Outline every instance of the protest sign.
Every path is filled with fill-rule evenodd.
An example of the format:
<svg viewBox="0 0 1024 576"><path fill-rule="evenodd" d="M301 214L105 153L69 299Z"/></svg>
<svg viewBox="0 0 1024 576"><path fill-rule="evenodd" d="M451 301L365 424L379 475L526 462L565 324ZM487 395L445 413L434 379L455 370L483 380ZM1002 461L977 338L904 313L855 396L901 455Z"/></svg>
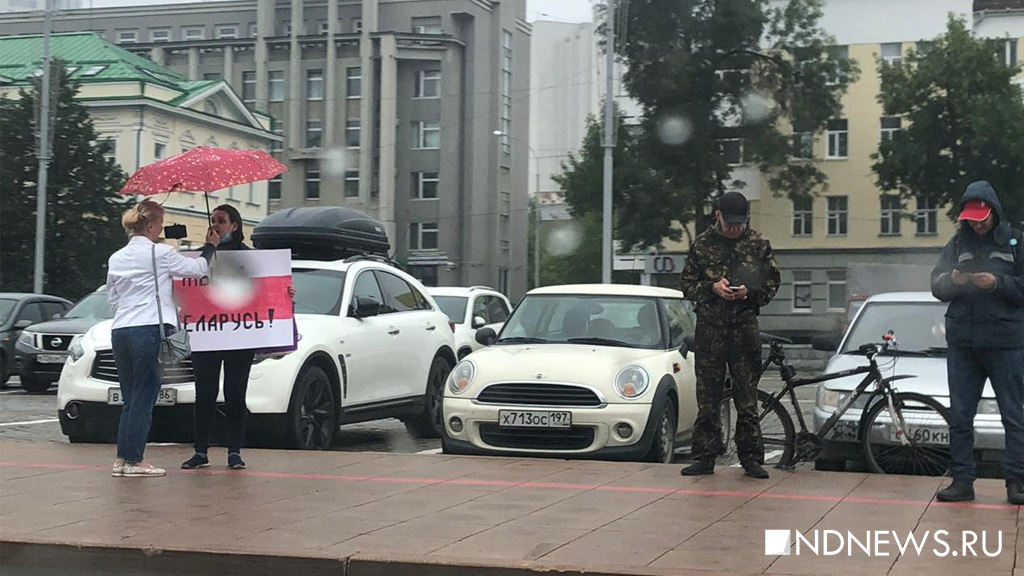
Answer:
<svg viewBox="0 0 1024 576"><path fill-rule="evenodd" d="M292 346L294 341L292 300L287 291L291 283L291 256L289 250L246 250L217 252L212 262L210 276L201 280L175 279L175 294L179 307L179 321L188 332L193 351L203 351L274 348ZM182 253L197 258L199 253Z"/></svg>

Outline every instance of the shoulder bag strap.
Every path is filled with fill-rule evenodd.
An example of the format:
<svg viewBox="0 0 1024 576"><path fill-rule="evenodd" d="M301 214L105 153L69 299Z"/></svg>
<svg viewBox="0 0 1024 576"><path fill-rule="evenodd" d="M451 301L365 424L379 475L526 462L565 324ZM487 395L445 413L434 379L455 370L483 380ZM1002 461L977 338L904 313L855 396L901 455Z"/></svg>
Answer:
<svg viewBox="0 0 1024 576"><path fill-rule="evenodd" d="M158 271L155 250L156 244L154 243L151 249L151 254L157 306L158 310L159 326L159 332L161 341L166 341L166 332L164 328L164 319L162 313L162 306L160 296L160 289Z"/></svg>

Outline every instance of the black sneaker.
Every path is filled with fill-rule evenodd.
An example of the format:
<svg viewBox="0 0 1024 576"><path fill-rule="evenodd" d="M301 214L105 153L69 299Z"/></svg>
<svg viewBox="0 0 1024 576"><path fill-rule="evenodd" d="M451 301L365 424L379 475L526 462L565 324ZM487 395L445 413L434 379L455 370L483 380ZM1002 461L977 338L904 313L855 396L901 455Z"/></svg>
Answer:
<svg viewBox="0 0 1024 576"><path fill-rule="evenodd" d="M762 466L762 465L755 460L745 460L741 462L741 464L747 476L758 479L769 479L769 474Z"/></svg>
<svg viewBox="0 0 1024 576"><path fill-rule="evenodd" d="M1014 505L1024 505L1024 482L1018 481L1007 481L1007 497L1009 502Z"/></svg>
<svg viewBox="0 0 1024 576"><path fill-rule="evenodd" d="M689 466L684 468L679 473L684 476L688 476L709 475L714 474L715 461L712 459L699 459Z"/></svg>
<svg viewBox="0 0 1024 576"><path fill-rule="evenodd" d="M240 456L240 454L235 453L231 453L228 457L228 468L238 470L245 469L246 465Z"/></svg>
<svg viewBox="0 0 1024 576"><path fill-rule="evenodd" d="M948 487L939 491L936 495L937 500L944 502L956 502L973 501L975 498L974 486L972 481L954 479Z"/></svg>
<svg viewBox="0 0 1024 576"><path fill-rule="evenodd" d="M209 461L206 454L195 453L190 459L181 464L181 469L194 469L208 467L209 465Z"/></svg>

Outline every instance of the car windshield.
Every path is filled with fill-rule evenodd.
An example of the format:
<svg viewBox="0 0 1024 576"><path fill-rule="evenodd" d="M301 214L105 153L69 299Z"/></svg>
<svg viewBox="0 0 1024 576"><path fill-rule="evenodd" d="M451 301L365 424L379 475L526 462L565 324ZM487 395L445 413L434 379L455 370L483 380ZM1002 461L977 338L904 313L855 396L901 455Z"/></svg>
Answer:
<svg viewBox="0 0 1024 576"><path fill-rule="evenodd" d="M110 306L105 293L93 293L84 297L77 303L65 314L64 318L84 318L101 320L110 319L114 317L113 311Z"/></svg>
<svg viewBox="0 0 1024 576"><path fill-rule="evenodd" d="M0 300L0 324L5 324L9 318L17 303L17 300L13 299L4 298Z"/></svg>
<svg viewBox="0 0 1024 576"><path fill-rule="evenodd" d="M465 322L466 314L466 309L468 298L464 297L448 296L434 296L434 299L440 308L448 317L450 321L456 324L461 324Z"/></svg>
<svg viewBox="0 0 1024 576"><path fill-rule="evenodd" d="M663 340L657 300L653 298L633 297L575 295L536 295L526 297L509 319L501 333L498 344L536 343L576 343L654 349L659 348Z"/></svg>
<svg viewBox="0 0 1024 576"><path fill-rule="evenodd" d="M852 327L841 353L855 353L860 346L867 344L880 343L884 334L891 330L895 333L899 353L938 353L946 349L945 326L945 313L947 304L939 302L872 302L865 305L860 315Z"/></svg>
<svg viewBox="0 0 1024 576"><path fill-rule="evenodd" d="M303 314L330 315L336 315L340 312L345 278L345 273L340 271L316 269L292 269L292 284L295 290L295 312Z"/></svg>

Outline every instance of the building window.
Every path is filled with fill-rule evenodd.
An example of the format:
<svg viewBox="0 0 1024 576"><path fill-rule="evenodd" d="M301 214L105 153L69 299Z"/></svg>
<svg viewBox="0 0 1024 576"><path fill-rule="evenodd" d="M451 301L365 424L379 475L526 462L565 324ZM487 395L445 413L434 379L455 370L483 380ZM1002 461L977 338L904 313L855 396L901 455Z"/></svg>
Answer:
<svg viewBox="0 0 1024 576"><path fill-rule="evenodd" d="M835 311L841 311L845 310L846 304L846 289L847 277L846 270L829 270L826 272L828 281L828 305L830 310Z"/></svg>
<svg viewBox="0 0 1024 576"><path fill-rule="evenodd" d="M421 282L425 286L430 287L434 287L438 286L438 266L434 265L421 265L417 266L408 266L408 273Z"/></svg>
<svg viewBox="0 0 1024 576"><path fill-rule="evenodd" d="M243 102L250 104L254 102L256 97L256 72L243 72L242 77L242 96Z"/></svg>
<svg viewBox="0 0 1024 576"><path fill-rule="evenodd" d="M329 21L320 21L319 24L319 34L321 35L325 35L328 33L329 25Z"/></svg>
<svg viewBox="0 0 1024 576"><path fill-rule="evenodd" d="M268 100L274 102L280 102L284 100L284 71L268 71Z"/></svg>
<svg viewBox="0 0 1024 576"><path fill-rule="evenodd" d="M167 145L163 143L154 143L154 159L158 160L162 159L166 157L167 149Z"/></svg>
<svg viewBox="0 0 1024 576"><path fill-rule="evenodd" d="M916 234L920 236L925 236L936 235L938 231L938 204L935 198L917 197L916 224Z"/></svg>
<svg viewBox="0 0 1024 576"><path fill-rule="evenodd" d="M502 134L501 139L502 148L505 153L511 153L510 138L511 131L512 101L511 93L512 81L513 35L509 30L503 30L501 72L501 102L499 128Z"/></svg>
<svg viewBox="0 0 1024 576"><path fill-rule="evenodd" d="M738 165L743 163L743 143L741 139L724 139L719 141L720 152L728 165Z"/></svg>
<svg viewBox="0 0 1024 576"><path fill-rule="evenodd" d="M881 57L883 61L892 66L897 66L901 64L902 60L902 44L897 42L898 43L885 43L881 44Z"/></svg>
<svg viewBox="0 0 1024 576"><path fill-rule="evenodd" d="M829 74L829 78L826 83L829 85L834 85L845 79L845 74L841 69L839 61L849 59L849 46L845 45L830 46L827 51L828 57L832 64L832 68Z"/></svg>
<svg viewBox="0 0 1024 576"><path fill-rule="evenodd" d="M361 34L363 30L363 24L361 19L352 19L352 28L354 33Z"/></svg>
<svg viewBox="0 0 1024 576"><path fill-rule="evenodd" d="M440 127L438 121L420 121L415 123L415 134L414 149L436 149L440 148Z"/></svg>
<svg viewBox="0 0 1024 576"><path fill-rule="evenodd" d="M814 155L814 133L807 131L794 131L792 135L792 146L791 157L799 159L813 159Z"/></svg>
<svg viewBox="0 0 1024 576"><path fill-rule="evenodd" d="M350 118L346 120L345 138L347 147L352 148L359 148L361 144L361 120L358 118Z"/></svg>
<svg viewBox="0 0 1024 576"><path fill-rule="evenodd" d="M1009 67L1014 67L1017 65L1018 57L1018 40L1014 39L1008 39L1003 41L1001 60Z"/></svg>
<svg viewBox="0 0 1024 576"><path fill-rule="evenodd" d="M281 185L282 181L281 176L276 176L268 181L268 200L281 200Z"/></svg>
<svg viewBox="0 0 1024 576"><path fill-rule="evenodd" d="M897 117L882 117L880 120L881 133L880 131L880 140L883 142L891 141L896 133L901 130L901 118Z"/></svg>
<svg viewBox="0 0 1024 576"><path fill-rule="evenodd" d="M215 32L216 38L221 39L233 39L238 38L238 33L239 29L237 25L229 25L225 26L218 26Z"/></svg>
<svg viewBox="0 0 1024 576"><path fill-rule="evenodd" d="M151 29L149 35L149 41L154 43L159 42L169 42L171 39L171 33L170 29L164 28L160 29Z"/></svg>
<svg viewBox="0 0 1024 576"><path fill-rule="evenodd" d="M134 29L129 31L117 31L117 42L120 44L135 44L138 40L137 33Z"/></svg>
<svg viewBox="0 0 1024 576"><path fill-rule="evenodd" d="M271 118L271 131L274 133L283 137L283 127L282 122L275 118ZM281 150L283 146L283 138L280 140L275 140L271 141L271 150L276 151Z"/></svg>
<svg viewBox="0 0 1024 576"><path fill-rule="evenodd" d="M900 227L901 202L899 197L888 195L883 195L880 199L881 206L880 229L881 235L888 236L896 236L901 234Z"/></svg>
<svg viewBox="0 0 1024 576"><path fill-rule="evenodd" d="M919 57L926 57L932 50L934 46L934 42L930 41L918 41L916 44L916 52Z"/></svg>
<svg viewBox="0 0 1024 576"><path fill-rule="evenodd" d="M318 119L311 119L306 121L306 148L319 148L322 144L323 121Z"/></svg>
<svg viewBox="0 0 1024 576"><path fill-rule="evenodd" d="M221 74L215 72L213 73L203 73L203 81L217 81L221 80Z"/></svg>
<svg viewBox="0 0 1024 576"><path fill-rule="evenodd" d="M349 170L345 172L344 195L347 198L355 198L359 196L359 171Z"/></svg>
<svg viewBox="0 0 1024 576"><path fill-rule="evenodd" d="M421 200L434 199L438 198L439 172L413 172L413 198Z"/></svg>
<svg viewBox="0 0 1024 576"><path fill-rule="evenodd" d="M813 235L813 198L799 198L793 200L793 236L802 237L808 237Z"/></svg>
<svg viewBox="0 0 1024 576"><path fill-rule="evenodd" d="M846 236L848 232L848 196L829 196L827 199L827 224L829 236Z"/></svg>
<svg viewBox="0 0 1024 576"><path fill-rule="evenodd" d="M440 70L419 71L415 95L416 98L440 98L440 88L441 74Z"/></svg>
<svg viewBox="0 0 1024 576"><path fill-rule="evenodd" d="M498 291L507 296L510 291L509 272L507 268L500 268L498 272Z"/></svg>
<svg viewBox="0 0 1024 576"><path fill-rule="evenodd" d="M306 91L308 100L322 100L324 96L324 78L322 69L312 69L307 70L306 79Z"/></svg>
<svg viewBox="0 0 1024 576"><path fill-rule="evenodd" d="M189 27L183 29L183 39L187 41L201 40L205 39L205 28L201 27Z"/></svg>
<svg viewBox="0 0 1024 576"><path fill-rule="evenodd" d="M305 200L318 200L320 197L320 172L319 168L308 167L306 170L305 185Z"/></svg>
<svg viewBox="0 0 1024 576"><path fill-rule="evenodd" d="M441 23L440 17L418 17L412 19L411 29L414 34L420 34L435 35L442 34Z"/></svg>
<svg viewBox="0 0 1024 576"><path fill-rule="evenodd" d="M346 72L346 90L347 98L352 99L357 99L361 97L361 67L349 67Z"/></svg>
<svg viewBox="0 0 1024 576"><path fill-rule="evenodd" d="M438 244L439 229L437 223L410 223L409 246L409 250L437 250L439 243Z"/></svg>
<svg viewBox="0 0 1024 576"><path fill-rule="evenodd" d="M829 120L827 134L828 142L827 159L846 159L848 156L848 121L845 119Z"/></svg>
<svg viewBox="0 0 1024 576"><path fill-rule="evenodd" d="M115 139L111 138L106 138L101 141L105 144L106 150L103 154L103 158L108 162L117 164L117 143Z"/></svg>
<svg viewBox="0 0 1024 576"><path fill-rule="evenodd" d="M259 33L258 24L254 23L249 25L249 33L250 37L254 38L258 38Z"/></svg>
<svg viewBox="0 0 1024 576"><path fill-rule="evenodd" d="M794 311L806 312L810 312L812 308L812 297L813 293L812 272L808 271L793 271L793 290L792 307Z"/></svg>

